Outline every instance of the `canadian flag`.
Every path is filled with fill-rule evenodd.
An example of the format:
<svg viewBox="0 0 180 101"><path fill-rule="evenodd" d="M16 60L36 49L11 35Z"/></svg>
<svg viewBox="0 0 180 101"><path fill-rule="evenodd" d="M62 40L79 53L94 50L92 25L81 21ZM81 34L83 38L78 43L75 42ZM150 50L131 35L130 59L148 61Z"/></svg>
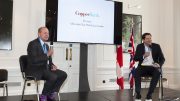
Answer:
<svg viewBox="0 0 180 101"><path fill-rule="evenodd" d="M117 60L116 65L117 63L116 69L117 79L117 83L121 89L124 89L124 80L122 70L123 62L123 58L122 45L118 45L117 48Z"/></svg>

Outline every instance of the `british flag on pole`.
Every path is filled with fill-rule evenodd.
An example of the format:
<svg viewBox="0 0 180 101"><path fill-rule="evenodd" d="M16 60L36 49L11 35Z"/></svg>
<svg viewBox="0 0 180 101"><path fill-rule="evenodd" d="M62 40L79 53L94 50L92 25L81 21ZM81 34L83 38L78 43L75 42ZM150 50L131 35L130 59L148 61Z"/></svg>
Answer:
<svg viewBox="0 0 180 101"><path fill-rule="evenodd" d="M132 27L131 32L129 44L129 47L128 52L130 55L130 62L129 71L130 69L129 78L130 88L133 88L134 82L134 77L133 76L135 68L135 61L133 60L135 53L134 42L134 38L133 34L134 36L133 29Z"/></svg>
<svg viewBox="0 0 180 101"><path fill-rule="evenodd" d="M117 60L116 64L117 64L116 68L117 76L117 83L119 86L119 88L124 89L124 80L122 71L123 61L123 56L122 49L122 45L118 45L117 48Z"/></svg>

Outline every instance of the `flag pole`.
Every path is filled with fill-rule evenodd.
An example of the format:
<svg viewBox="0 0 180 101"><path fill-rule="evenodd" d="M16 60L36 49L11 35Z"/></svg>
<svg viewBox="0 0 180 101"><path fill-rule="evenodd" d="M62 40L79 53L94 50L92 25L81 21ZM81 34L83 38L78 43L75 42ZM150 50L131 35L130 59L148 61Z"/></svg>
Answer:
<svg viewBox="0 0 180 101"><path fill-rule="evenodd" d="M130 89L132 89L134 85L134 75L133 77L134 68L135 60L134 62L133 58L135 54L134 43L134 38L133 27L134 25L133 18L131 18L130 29L130 34L131 32L130 36L129 47L128 51L130 55L130 64L129 68L130 70L129 77Z"/></svg>

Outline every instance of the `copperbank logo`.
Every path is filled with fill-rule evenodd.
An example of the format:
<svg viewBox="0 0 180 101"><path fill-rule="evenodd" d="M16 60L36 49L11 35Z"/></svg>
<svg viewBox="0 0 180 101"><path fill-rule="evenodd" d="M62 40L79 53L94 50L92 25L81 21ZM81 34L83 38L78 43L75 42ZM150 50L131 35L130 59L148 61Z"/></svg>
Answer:
<svg viewBox="0 0 180 101"><path fill-rule="evenodd" d="M91 12L81 12L77 10L76 12L75 10L75 15L77 15L81 17L88 17L86 16L93 17L99 17L99 14Z"/></svg>

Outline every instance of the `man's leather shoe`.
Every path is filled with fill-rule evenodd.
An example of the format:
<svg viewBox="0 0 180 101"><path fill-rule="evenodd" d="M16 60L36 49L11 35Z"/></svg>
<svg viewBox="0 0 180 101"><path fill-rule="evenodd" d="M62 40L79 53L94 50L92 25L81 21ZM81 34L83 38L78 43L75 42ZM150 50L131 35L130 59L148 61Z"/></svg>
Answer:
<svg viewBox="0 0 180 101"><path fill-rule="evenodd" d="M47 97L48 101L56 101L57 92L53 92L55 93L52 93L48 96Z"/></svg>
<svg viewBox="0 0 180 101"><path fill-rule="evenodd" d="M136 101L141 101L141 95L139 94L137 94L135 100Z"/></svg>
<svg viewBox="0 0 180 101"><path fill-rule="evenodd" d="M146 100L144 101L152 101L152 96L151 95L147 95L146 98Z"/></svg>
<svg viewBox="0 0 180 101"><path fill-rule="evenodd" d="M47 96L45 95L40 95L40 99L39 97L40 101L47 101Z"/></svg>

